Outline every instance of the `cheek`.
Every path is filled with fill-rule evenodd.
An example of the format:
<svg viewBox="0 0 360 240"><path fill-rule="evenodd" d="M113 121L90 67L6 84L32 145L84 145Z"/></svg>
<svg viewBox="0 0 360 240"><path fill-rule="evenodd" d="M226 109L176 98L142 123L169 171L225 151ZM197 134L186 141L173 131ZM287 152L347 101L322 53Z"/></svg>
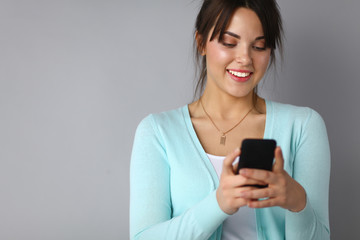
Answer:
<svg viewBox="0 0 360 240"><path fill-rule="evenodd" d="M217 44L213 42L209 42L207 45L206 50L206 55L207 61L208 63L225 64L232 59L232 54L228 51L221 49Z"/></svg>
<svg viewBox="0 0 360 240"><path fill-rule="evenodd" d="M264 73L267 69L270 59L270 52L269 54L265 54L257 57L256 59L256 63L255 64L258 70L264 71Z"/></svg>

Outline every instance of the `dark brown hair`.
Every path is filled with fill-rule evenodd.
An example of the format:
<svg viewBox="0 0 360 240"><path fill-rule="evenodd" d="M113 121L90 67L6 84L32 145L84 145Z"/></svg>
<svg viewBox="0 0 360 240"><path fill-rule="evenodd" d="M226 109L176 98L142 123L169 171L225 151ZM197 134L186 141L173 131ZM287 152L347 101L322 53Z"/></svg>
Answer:
<svg viewBox="0 0 360 240"><path fill-rule="evenodd" d="M209 41L212 41L217 35L220 42L233 14L238 8L242 7L247 8L255 12L260 20L264 32L266 47L271 48L271 54L270 67L276 62L275 49L278 47L282 55L282 37L283 33L282 22L278 6L275 0L204 0L196 20L194 35L198 34L200 40L197 42L194 36L194 46L195 58L198 68L198 78L195 89L194 98L202 93L205 87L207 71L206 66L206 57L201 55L201 51L205 48L208 37L211 29L215 27ZM255 101L257 97L257 88L255 88L254 93Z"/></svg>

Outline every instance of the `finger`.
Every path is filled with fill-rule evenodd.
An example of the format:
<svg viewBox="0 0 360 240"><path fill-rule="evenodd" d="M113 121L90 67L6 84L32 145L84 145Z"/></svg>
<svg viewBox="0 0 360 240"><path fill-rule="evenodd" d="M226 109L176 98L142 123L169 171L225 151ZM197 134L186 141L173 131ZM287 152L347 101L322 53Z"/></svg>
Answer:
<svg viewBox="0 0 360 240"><path fill-rule="evenodd" d="M225 158L223 164L222 174L234 174L233 167L232 163L233 163L237 156L239 156L240 152L240 150L241 149L237 148Z"/></svg>
<svg viewBox="0 0 360 240"><path fill-rule="evenodd" d="M262 181L251 179L247 179L245 183L242 185L241 185L242 187L247 186L252 186L258 188L260 187L258 186L265 186L269 184L267 183Z"/></svg>
<svg viewBox="0 0 360 240"><path fill-rule="evenodd" d="M242 191L240 195L240 197L250 199L255 199L268 198L272 198L276 196L276 193L274 189L272 188L266 187L268 188L256 189L249 191Z"/></svg>
<svg viewBox="0 0 360 240"><path fill-rule="evenodd" d="M274 183L276 179L275 175L271 171L258 169L244 168L240 170L240 175L241 175L245 177L260 181L265 182L263 183L269 184Z"/></svg>
<svg viewBox="0 0 360 240"><path fill-rule="evenodd" d="M238 174L238 169L239 161L237 161L236 164L233 164L233 172L236 174Z"/></svg>
<svg viewBox="0 0 360 240"><path fill-rule="evenodd" d="M277 201L275 198L269 198L271 199L261 200L249 200L247 205L251 208L264 208L269 207L278 206Z"/></svg>
<svg viewBox="0 0 360 240"><path fill-rule="evenodd" d="M230 176L223 180L225 185L228 187L234 188L237 187L242 187L252 185L268 185L265 182L252 179L245 177L241 175L233 175L235 176Z"/></svg>
<svg viewBox="0 0 360 240"><path fill-rule="evenodd" d="M250 191L258 189L257 187L247 186L245 187L243 187L235 188L233 192L233 196L236 198L243 198L244 194L242 193L252 192Z"/></svg>
<svg viewBox="0 0 360 240"><path fill-rule="evenodd" d="M275 150L275 164L273 166L273 171L276 172L282 171L284 167L284 161L282 151L280 147L277 147Z"/></svg>

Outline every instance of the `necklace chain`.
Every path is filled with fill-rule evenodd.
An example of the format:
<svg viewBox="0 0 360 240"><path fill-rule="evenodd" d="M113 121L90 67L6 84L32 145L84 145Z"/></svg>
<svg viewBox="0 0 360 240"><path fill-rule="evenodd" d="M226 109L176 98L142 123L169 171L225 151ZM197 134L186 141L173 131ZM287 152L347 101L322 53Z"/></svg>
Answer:
<svg viewBox="0 0 360 240"><path fill-rule="evenodd" d="M222 135L220 139L220 144L225 145L226 139L226 134L228 133L238 126L248 115L253 109L252 107L242 118L241 118L239 122L236 123L233 127L228 130L224 132L219 129L213 120L207 112L204 107L202 102L202 98L200 98L200 103L205 113L214 126Z"/></svg>

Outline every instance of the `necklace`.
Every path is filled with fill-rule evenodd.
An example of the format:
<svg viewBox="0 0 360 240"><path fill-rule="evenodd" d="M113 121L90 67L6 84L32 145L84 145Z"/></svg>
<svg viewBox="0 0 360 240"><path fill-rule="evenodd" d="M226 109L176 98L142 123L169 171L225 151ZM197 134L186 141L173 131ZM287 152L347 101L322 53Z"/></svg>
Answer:
<svg viewBox="0 0 360 240"><path fill-rule="evenodd" d="M203 109L205 113L212 123L217 130L221 133L220 142L221 145L225 145L226 139L226 134L228 133L238 126L247 116L253 109L252 107L242 118L241 118L239 122L234 125L233 127L228 130L224 132L220 130L210 116L205 109L202 102L202 98L200 98L200 102Z"/></svg>

